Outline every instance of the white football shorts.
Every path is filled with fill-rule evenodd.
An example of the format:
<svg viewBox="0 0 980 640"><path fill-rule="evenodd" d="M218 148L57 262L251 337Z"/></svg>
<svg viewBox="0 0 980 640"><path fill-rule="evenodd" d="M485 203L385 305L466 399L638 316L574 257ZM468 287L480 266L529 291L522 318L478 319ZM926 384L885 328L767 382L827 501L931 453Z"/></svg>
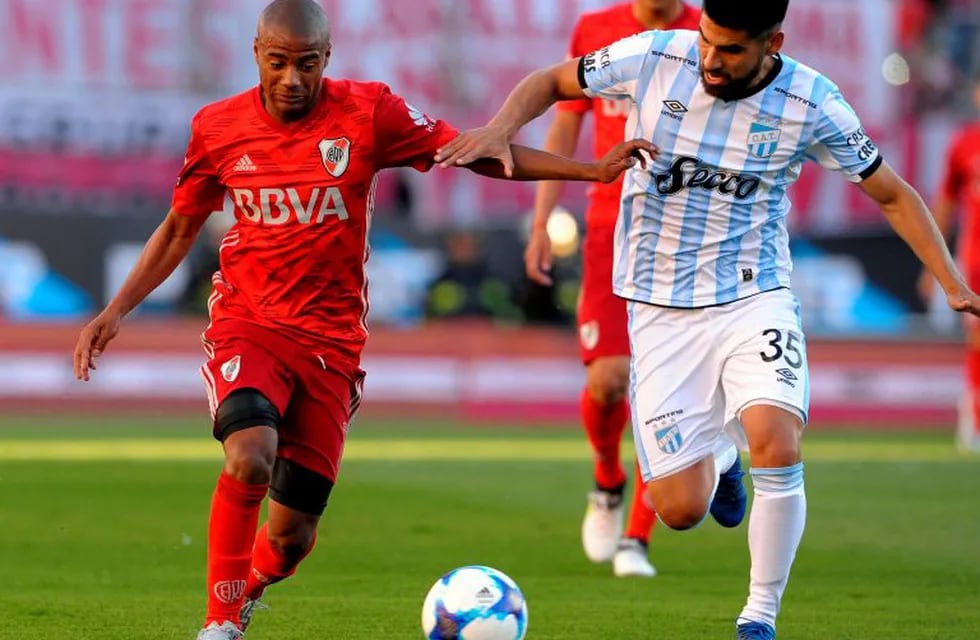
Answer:
<svg viewBox="0 0 980 640"><path fill-rule="evenodd" d="M789 289L777 289L723 305L696 309L671 308L630 301L628 307L631 349L630 394L634 440L644 481L671 475L712 454L716 440L726 432L743 451L748 446L738 418L746 407L761 404L774 405L796 413L806 425L809 403L809 379L805 345L798 300Z"/></svg>

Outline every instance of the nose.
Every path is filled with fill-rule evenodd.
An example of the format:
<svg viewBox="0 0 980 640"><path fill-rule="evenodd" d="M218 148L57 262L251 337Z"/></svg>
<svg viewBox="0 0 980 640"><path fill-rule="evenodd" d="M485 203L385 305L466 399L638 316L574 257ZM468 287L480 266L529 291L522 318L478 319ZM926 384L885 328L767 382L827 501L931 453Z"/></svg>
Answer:
<svg viewBox="0 0 980 640"><path fill-rule="evenodd" d="M706 47L702 53L702 66L705 70L712 71L721 70L722 66L720 57L713 47Z"/></svg>
<svg viewBox="0 0 980 640"><path fill-rule="evenodd" d="M282 76L282 84L288 87L293 88L301 86L301 80L299 72L296 68L290 65L286 69Z"/></svg>

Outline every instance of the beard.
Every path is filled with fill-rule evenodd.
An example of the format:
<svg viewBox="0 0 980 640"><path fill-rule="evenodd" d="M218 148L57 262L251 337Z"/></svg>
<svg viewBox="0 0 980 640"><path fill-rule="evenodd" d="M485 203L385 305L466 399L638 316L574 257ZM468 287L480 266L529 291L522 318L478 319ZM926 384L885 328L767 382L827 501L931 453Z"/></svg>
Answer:
<svg viewBox="0 0 980 640"><path fill-rule="evenodd" d="M751 71L744 76L739 78L735 78L727 77L727 83L715 85L705 82L705 72L701 69L701 83L705 92L714 97L727 101L736 100L746 95L749 91L757 79L764 63L765 59L764 57Z"/></svg>

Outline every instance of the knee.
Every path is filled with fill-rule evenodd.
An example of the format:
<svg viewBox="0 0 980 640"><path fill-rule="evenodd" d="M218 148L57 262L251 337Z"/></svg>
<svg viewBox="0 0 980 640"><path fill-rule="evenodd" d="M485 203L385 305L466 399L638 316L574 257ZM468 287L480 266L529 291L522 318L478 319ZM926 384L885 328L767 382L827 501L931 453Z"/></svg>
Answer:
<svg viewBox="0 0 980 640"><path fill-rule="evenodd" d="M664 525L674 530L685 530L694 528L703 521L708 509L707 498L702 499L690 485L684 486L682 490L667 488L660 490L653 483L647 485L647 495L658 517Z"/></svg>
<svg viewBox="0 0 980 640"><path fill-rule="evenodd" d="M278 439L277 430L280 420L278 409L264 396L254 389L247 388L235 391L222 401L215 414L215 432L223 442L225 453L225 472L238 480L251 484L266 484L270 482Z"/></svg>
<svg viewBox="0 0 980 640"><path fill-rule="evenodd" d="M773 438L757 444L751 451L752 464L754 467L773 468L789 467L800 462L801 458L801 450L800 439L794 432L787 433L786 437Z"/></svg>
<svg viewBox="0 0 980 640"><path fill-rule="evenodd" d="M787 467L797 464L801 459L801 443L803 431L803 423L797 415L780 407L765 405L758 405L747 408L742 414L741 419L748 437L752 467L761 468L776 468Z"/></svg>
<svg viewBox="0 0 980 640"><path fill-rule="evenodd" d="M676 503L666 502L661 505L656 505L656 511L659 518L664 525L673 530L681 531L695 528L704 520L707 513L707 505Z"/></svg>
<svg viewBox="0 0 980 640"><path fill-rule="evenodd" d="M272 479L272 466L275 461L275 448L270 449L260 446L250 446L246 444L242 446L230 446L225 442L225 473L239 481L249 484L268 484Z"/></svg>
<svg viewBox="0 0 980 640"><path fill-rule="evenodd" d="M713 466L703 461L691 467L661 479L652 481L647 484L647 493L660 520L668 527L675 530L685 530L697 527L704 519L707 513L714 483Z"/></svg>
<svg viewBox="0 0 980 640"><path fill-rule="evenodd" d="M591 398L599 404L606 406L621 402L625 399L628 385L628 364L624 362L623 366L615 365L601 364L597 360L588 370L586 387Z"/></svg>

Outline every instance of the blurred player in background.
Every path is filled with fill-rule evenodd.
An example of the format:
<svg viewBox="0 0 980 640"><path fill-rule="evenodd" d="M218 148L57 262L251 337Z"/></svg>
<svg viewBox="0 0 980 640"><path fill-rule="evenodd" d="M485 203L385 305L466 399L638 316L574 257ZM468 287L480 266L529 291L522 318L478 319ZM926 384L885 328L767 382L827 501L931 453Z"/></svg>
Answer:
<svg viewBox="0 0 980 640"><path fill-rule="evenodd" d="M335 482L347 429L361 399L360 355L367 336L367 235L377 171L388 167L409 166L424 172L431 167L436 149L458 135L456 130L408 105L383 84L322 78L331 53L329 22L315 0L275 0L262 12L254 45L260 86L203 108L193 119L187 155L175 188L171 210L150 239L126 281L109 305L81 332L75 352L75 376L85 381L125 316L170 275L187 254L211 212L220 209L226 192L233 198L236 222L220 243L220 270L214 276L209 308L211 322L202 337L208 360L201 370L208 393L215 437L223 443L225 463L212 498L208 535L207 612L198 640L236 640L241 637L266 587L291 575L314 545L317 526ZM621 144L598 163L585 164L527 148L515 148L515 179L564 179L613 181L634 161L636 149L656 150L642 141ZM469 166L478 173L503 178L502 166L492 159ZM256 532L261 502L270 495L268 521Z"/></svg>
<svg viewBox="0 0 980 640"><path fill-rule="evenodd" d="M625 534L623 528L626 476L619 453L629 413L626 395L629 372L629 343L625 300L612 294L613 232L619 212L622 180L611 183L590 186L583 251L583 274L577 310L577 321L581 359L586 367L586 385L581 394L580 411L582 423L593 451L595 490L589 493L586 514L582 524L582 543L586 555L592 562L612 562L615 576L656 576L656 570L647 558L647 548L656 516L647 499L637 466ZM636 0L580 16L571 39L568 57L576 59L613 42L647 30L697 29L700 11L677 0ZM585 116L591 112L594 120L594 155L597 159L623 140L629 101L599 98L560 102L546 136L543 149L566 157L574 155ZM526 253L527 275L538 284L550 285L551 244L546 229L547 219L557 204L564 184L556 182L541 182L537 188L532 229Z"/></svg>
<svg viewBox="0 0 980 640"><path fill-rule="evenodd" d="M956 254L969 284L974 289L980 286L980 122L975 122L964 127L954 138L946 157L944 176L932 211L941 232L948 240L957 224L957 211L961 210ZM960 445L967 449L980 449L980 321L970 315L963 318L966 337L966 393L960 406L958 437ZM936 279L927 271L923 271L919 284L920 295L927 304L933 300ZM980 111L980 80L974 86L974 100L976 107Z"/></svg>
<svg viewBox="0 0 980 640"><path fill-rule="evenodd" d="M742 640L774 640L776 620L807 517L801 442L809 406L809 380L799 303L790 289L791 261L786 219L791 207L786 194L807 159L844 174L876 202L887 220L940 282L954 311L980 314L980 301L958 270L929 211L917 193L887 165L835 84L818 72L780 54L788 0L705 0L699 31L646 32L526 77L486 127L463 134L438 152L436 161L448 165L494 156L510 167L509 140L522 126L559 100L601 97L632 100L626 136L647 136L662 152L649 169L628 171L615 235L614 292L627 299L631 347L630 392L633 431L644 479L660 519L673 529L697 527L718 495L719 474L734 463L722 432L727 432L749 450L754 495L748 530L751 565L748 601L736 619L736 636Z"/></svg>

